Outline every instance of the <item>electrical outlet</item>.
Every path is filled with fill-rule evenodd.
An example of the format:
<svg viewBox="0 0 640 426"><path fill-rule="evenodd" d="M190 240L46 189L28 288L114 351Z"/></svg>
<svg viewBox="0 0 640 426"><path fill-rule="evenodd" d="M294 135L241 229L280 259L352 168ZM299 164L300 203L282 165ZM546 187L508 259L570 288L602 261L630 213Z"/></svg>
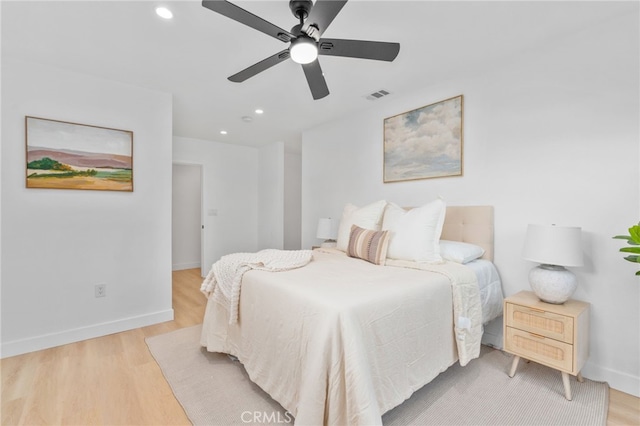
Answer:
<svg viewBox="0 0 640 426"><path fill-rule="evenodd" d="M95 296L96 298L101 297L105 297L106 295L106 284L96 284L94 288L95 292Z"/></svg>

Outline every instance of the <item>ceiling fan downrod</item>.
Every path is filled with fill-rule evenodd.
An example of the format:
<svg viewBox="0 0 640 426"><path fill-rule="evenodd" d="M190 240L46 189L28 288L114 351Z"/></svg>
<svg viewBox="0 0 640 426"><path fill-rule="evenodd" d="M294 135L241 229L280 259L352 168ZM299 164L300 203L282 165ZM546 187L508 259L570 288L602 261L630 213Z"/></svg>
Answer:
<svg viewBox="0 0 640 426"><path fill-rule="evenodd" d="M300 20L300 25L304 24L304 20L308 17L310 9L313 5L312 0L290 0L290 9L294 16Z"/></svg>

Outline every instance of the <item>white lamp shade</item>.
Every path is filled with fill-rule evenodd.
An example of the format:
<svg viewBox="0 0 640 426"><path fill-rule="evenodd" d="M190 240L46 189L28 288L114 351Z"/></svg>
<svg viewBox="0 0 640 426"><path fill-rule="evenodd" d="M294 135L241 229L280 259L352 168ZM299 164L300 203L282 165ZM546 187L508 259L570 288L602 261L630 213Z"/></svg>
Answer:
<svg viewBox="0 0 640 426"><path fill-rule="evenodd" d="M564 266L583 266L583 260L581 227L571 227L551 225L535 225L529 224L527 230L523 252L523 258L542 264Z"/></svg>
<svg viewBox="0 0 640 426"><path fill-rule="evenodd" d="M333 224L333 219L329 218L320 218L318 224L316 235L318 239L322 239L326 240L335 239L337 235L335 228Z"/></svg>

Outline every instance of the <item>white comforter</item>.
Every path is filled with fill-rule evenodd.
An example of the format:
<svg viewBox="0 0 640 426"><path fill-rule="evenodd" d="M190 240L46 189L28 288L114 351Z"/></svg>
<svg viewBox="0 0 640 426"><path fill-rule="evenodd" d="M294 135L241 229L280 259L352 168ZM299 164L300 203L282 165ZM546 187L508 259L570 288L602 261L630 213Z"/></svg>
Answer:
<svg viewBox="0 0 640 426"><path fill-rule="evenodd" d="M465 363L479 354L481 318L477 286L472 285L476 275L463 266L450 264L429 266L429 271L403 267L378 266L340 254L315 251L313 261L303 268L275 273L252 270L243 275L238 324L229 324L229 311L210 297L206 310L201 342L208 350L235 355L244 365L251 379L267 392L294 416L296 424L307 425L333 424L344 425L364 425L381 424L382 414L400 404L458 359L458 351Z"/></svg>

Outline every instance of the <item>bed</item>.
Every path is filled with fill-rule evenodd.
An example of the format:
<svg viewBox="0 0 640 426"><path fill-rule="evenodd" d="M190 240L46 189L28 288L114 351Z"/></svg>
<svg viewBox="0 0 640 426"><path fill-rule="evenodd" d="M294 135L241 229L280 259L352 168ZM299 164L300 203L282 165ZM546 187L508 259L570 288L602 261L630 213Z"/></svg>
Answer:
<svg viewBox="0 0 640 426"><path fill-rule="evenodd" d="M276 273L252 269L244 274L238 307L238 322L230 321L230 310L210 297L205 311L201 343L208 351L232 354L243 364L250 378L295 417L295 425L364 425L381 424L381 415L399 405L419 389L457 361L464 365L478 356L483 323L501 314L502 294L498 276L493 265L493 210L491 206L451 207L447 208L441 239L477 244L485 250L482 258L464 265L452 262L435 265L417 265L402 261L387 261L387 266L375 265L349 256L337 249L313 250L313 260L304 267Z"/></svg>

